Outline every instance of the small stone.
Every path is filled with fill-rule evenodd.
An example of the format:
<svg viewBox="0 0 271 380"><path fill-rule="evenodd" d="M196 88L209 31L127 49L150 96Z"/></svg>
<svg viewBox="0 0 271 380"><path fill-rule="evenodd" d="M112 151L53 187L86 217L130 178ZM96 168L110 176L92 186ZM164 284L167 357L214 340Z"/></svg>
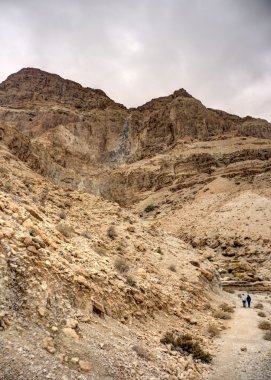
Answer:
<svg viewBox="0 0 271 380"><path fill-rule="evenodd" d="M52 326L51 329L53 332L57 332L58 330L59 329L55 326Z"/></svg>
<svg viewBox="0 0 271 380"><path fill-rule="evenodd" d="M76 340L79 340L79 336L75 331L74 329L66 327L67 328L63 328L63 330L62 330L65 336L70 337L68 338L72 338Z"/></svg>
<svg viewBox="0 0 271 380"><path fill-rule="evenodd" d="M141 295L137 293L136 292L133 296L134 300L138 303L142 303L144 301L144 297Z"/></svg>
<svg viewBox="0 0 271 380"><path fill-rule="evenodd" d="M69 328L75 329L78 325L78 321L72 318L68 318L66 321L66 326Z"/></svg>
<svg viewBox="0 0 271 380"><path fill-rule="evenodd" d="M76 364L79 362L79 358L77 357L73 357L69 360L73 363Z"/></svg>
<svg viewBox="0 0 271 380"><path fill-rule="evenodd" d="M44 317L46 313L46 309L42 306L38 306L37 309L37 311L40 317Z"/></svg>
<svg viewBox="0 0 271 380"><path fill-rule="evenodd" d="M92 366L90 362L88 361L80 360L79 362L79 366L81 370L81 371L85 372L89 372L90 371Z"/></svg>
<svg viewBox="0 0 271 380"><path fill-rule="evenodd" d="M3 229L2 227L2 232L3 236L7 238L11 238L14 234L14 230L13 229L8 227L4 227Z"/></svg>
<svg viewBox="0 0 271 380"><path fill-rule="evenodd" d="M242 348L241 346L241 351L246 352L247 351L247 347L243 346Z"/></svg>
<svg viewBox="0 0 271 380"><path fill-rule="evenodd" d="M52 337L46 337L45 339L44 337L42 344L43 348L47 350L49 353L54 354L56 351L55 345L54 341Z"/></svg>

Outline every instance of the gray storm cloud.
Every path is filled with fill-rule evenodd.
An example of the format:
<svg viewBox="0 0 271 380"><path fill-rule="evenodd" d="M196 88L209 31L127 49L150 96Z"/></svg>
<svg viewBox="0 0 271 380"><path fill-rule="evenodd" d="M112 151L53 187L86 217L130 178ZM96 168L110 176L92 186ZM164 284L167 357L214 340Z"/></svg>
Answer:
<svg viewBox="0 0 271 380"><path fill-rule="evenodd" d="M218 108L244 116L248 114L271 120L271 0L99 0L99 2L91 0L0 0L0 43L1 49L0 72L0 81L23 67L37 67L79 82L85 86L103 89L111 98L128 106L137 106L155 97L166 95L181 87L185 89L209 107Z"/></svg>

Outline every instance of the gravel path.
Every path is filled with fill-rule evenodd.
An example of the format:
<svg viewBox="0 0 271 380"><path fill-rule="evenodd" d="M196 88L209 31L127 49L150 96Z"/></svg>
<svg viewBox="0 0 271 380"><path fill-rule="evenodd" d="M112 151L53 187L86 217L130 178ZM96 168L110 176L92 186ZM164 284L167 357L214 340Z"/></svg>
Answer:
<svg viewBox="0 0 271 380"><path fill-rule="evenodd" d="M260 295L253 295L253 299L254 303L259 302L263 303L267 318L262 318L257 315L259 310L251 308L251 309L241 307L239 300L232 319L229 323L229 328L224 331L217 344L217 355L214 359L212 368L204 377L205 380L271 380L271 342L263 339L263 331L258 328L259 320L270 320L270 303L268 303L266 295ZM240 348L245 348L244 352Z"/></svg>

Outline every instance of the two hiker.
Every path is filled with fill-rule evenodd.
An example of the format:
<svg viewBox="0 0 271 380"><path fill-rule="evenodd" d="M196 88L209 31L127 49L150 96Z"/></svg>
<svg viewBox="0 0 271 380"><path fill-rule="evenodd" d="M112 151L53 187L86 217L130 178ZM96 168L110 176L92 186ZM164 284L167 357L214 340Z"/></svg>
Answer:
<svg viewBox="0 0 271 380"><path fill-rule="evenodd" d="M242 295L241 297L242 301L243 307L246 307L246 301L248 304L249 309L250 307L251 301L251 297L248 293L247 295L243 294Z"/></svg>

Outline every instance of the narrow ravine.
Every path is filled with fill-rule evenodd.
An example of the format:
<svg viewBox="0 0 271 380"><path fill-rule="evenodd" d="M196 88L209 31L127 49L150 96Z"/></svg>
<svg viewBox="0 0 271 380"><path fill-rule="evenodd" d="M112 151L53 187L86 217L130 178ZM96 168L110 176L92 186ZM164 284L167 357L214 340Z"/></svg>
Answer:
<svg viewBox="0 0 271 380"><path fill-rule="evenodd" d="M214 359L212 367L204 376L205 380L271 380L271 342L263 339L264 331L258 328L258 322L265 320L270 321L270 313L271 307L270 303L271 297L267 294L259 294L257 295L252 295L253 299L252 308L243 308L237 295L234 296L237 306L231 320L228 322L228 327L217 341L217 354ZM259 302L263 304L266 317L262 318L258 316L259 310L253 307Z"/></svg>

